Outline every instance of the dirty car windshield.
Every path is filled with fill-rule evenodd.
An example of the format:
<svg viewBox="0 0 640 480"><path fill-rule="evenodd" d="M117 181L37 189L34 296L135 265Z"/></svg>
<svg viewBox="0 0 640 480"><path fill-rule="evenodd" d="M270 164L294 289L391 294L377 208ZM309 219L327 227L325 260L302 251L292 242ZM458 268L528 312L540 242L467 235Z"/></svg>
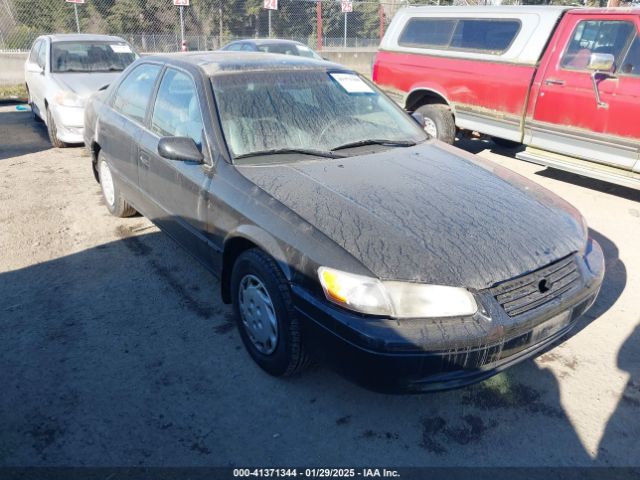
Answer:
<svg viewBox="0 0 640 480"><path fill-rule="evenodd" d="M260 152L270 152L296 149L320 152L328 152L352 144L366 143L373 139L384 139L387 145L394 143L409 145L426 140L426 135L418 125L390 100L355 74L346 72L329 72L322 70L306 70L302 71L267 71L220 74L211 79L225 137L234 157L245 156ZM343 156L358 154L353 150L342 150L338 152ZM256 154L255 161L259 163L260 159Z"/></svg>
<svg viewBox="0 0 640 480"><path fill-rule="evenodd" d="M83 41L81 42L56 42L52 44L51 70L55 73L74 72L101 72L122 71L137 57L126 42L93 42Z"/></svg>

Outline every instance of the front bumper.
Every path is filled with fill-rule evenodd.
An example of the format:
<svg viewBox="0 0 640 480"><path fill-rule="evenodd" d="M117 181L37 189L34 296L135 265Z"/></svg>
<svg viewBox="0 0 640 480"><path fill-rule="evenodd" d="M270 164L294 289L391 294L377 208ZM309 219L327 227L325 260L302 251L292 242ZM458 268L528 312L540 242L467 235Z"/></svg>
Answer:
<svg viewBox="0 0 640 480"><path fill-rule="evenodd" d="M56 126L58 140L66 143L77 144L84 143L84 107L68 107L52 104L51 110Z"/></svg>
<svg viewBox="0 0 640 480"><path fill-rule="evenodd" d="M298 287L293 287L295 308L301 321L305 346L318 358L348 378L371 390L385 392L414 392L437 391L460 387L481 381L517 363L533 356L558 340L574 327L578 318L592 305L599 291L604 275L604 259L600 248L596 242L587 255L579 257L581 282L575 289L544 305L516 318L511 318L499 307L488 293L477 292L484 311L471 317L439 319L421 319L401 320L365 317L336 307Z"/></svg>

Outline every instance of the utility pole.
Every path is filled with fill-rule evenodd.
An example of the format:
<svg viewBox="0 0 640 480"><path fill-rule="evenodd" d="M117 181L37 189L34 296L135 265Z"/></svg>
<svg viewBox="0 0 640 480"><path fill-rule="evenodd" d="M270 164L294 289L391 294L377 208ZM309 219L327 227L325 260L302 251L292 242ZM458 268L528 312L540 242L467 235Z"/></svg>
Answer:
<svg viewBox="0 0 640 480"><path fill-rule="evenodd" d="M77 32L80 33L80 27L78 11L77 7L77 3L74 3L74 5L75 19L77 28Z"/></svg>
<svg viewBox="0 0 640 480"><path fill-rule="evenodd" d="M322 24L322 1L318 0L316 6L317 40L317 52L322 50L323 41L322 36L323 38L322 29L323 29Z"/></svg>

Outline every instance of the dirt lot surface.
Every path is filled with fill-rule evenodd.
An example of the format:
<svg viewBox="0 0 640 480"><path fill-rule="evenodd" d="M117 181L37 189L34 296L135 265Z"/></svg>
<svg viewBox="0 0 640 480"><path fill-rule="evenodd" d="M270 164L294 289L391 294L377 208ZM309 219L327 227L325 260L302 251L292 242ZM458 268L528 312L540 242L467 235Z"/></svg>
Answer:
<svg viewBox="0 0 640 480"><path fill-rule="evenodd" d="M355 465L404 466L640 465L640 192L613 186L517 161L487 142L469 141L461 145L524 175L560 194L582 211L607 255L607 275L597 303L563 344L482 384L451 392L413 396L388 396L365 391L322 367L314 367L303 376L286 380L270 378L251 362L232 323L231 310L220 301L218 281L145 218L115 219L108 214L90 170L88 157L82 148L50 150L43 126L34 123L30 113L18 113L12 105L0 107L0 441L0 465L184 466Z"/></svg>

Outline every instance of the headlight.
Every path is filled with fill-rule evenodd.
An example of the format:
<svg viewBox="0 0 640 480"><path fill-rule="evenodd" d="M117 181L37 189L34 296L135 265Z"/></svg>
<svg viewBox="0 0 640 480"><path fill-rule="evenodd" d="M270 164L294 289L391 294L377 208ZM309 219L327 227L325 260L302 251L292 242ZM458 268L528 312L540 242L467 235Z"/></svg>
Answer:
<svg viewBox="0 0 640 480"><path fill-rule="evenodd" d="M445 317L471 315L477 311L477 304L472 294L464 288L401 282L385 282L372 278L348 273L321 266L318 270L319 279L327 299L346 308L363 313L401 318Z"/></svg>
<svg viewBox="0 0 640 480"><path fill-rule="evenodd" d="M69 107L83 107L85 102L83 98L80 97L74 93L69 91L61 91L55 95L54 100L58 105Z"/></svg>

